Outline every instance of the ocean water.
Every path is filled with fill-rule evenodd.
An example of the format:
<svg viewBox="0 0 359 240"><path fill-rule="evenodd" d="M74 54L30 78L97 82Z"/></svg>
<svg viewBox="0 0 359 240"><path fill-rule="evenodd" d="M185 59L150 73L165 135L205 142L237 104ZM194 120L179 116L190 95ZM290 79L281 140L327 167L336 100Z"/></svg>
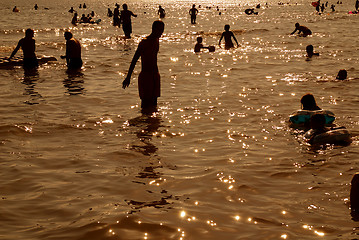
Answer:
<svg viewBox="0 0 359 240"><path fill-rule="evenodd" d="M112 26L112 19L106 16L107 8L114 8L115 1L86 1L87 9L77 8L82 1L2 0L0 6L2 21L0 28L0 57L9 56L26 28L34 28L37 55L55 56L59 61L40 66L36 75L25 75L21 67L0 70L0 239L82 240L95 239L358 239L359 223L351 219L349 199L350 182L358 167L359 39L357 35L358 16L347 13L354 8L354 1L343 0L342 4L331 1L323 14L317 15L309 0L285 1L280 5L275 1L262 2L250 1L201 1L196 25L191 25L188 11L194 2L175 0L166 1L130 0L128 6L138 17L133 19L133 38L125 40L122 29ZM147 116L140 114L137 80L141 65L138 61L130 87L122 90L121 85L139 41L150 33L152 21L157 20L158 3L166 10L165 31L160 41L158 64L161 76L162 94L158 102L158 114ZM300 107L300 97L309 92L314 95L319 106L336 114L336 125L344 126L352 133L353 142L348 146L332 146L312 149L301 141L301 132L288 127L288 115ZM81 43L84 66L78 75L67 75L65 61L59 58L65 51L64 30L70 30ZM72 5L80 14L95 11L95 19L102 19L99 25L70 25L72 16L68 11ZM229 24L239 43L240 47L227 51L217 45L225 24ZM195 54L193 50L197 36L203 36L205 46L216 45L216 52ZM312 30L313 35L305 38L290 34L296 21ZM310 43L321 56L306 59L305 48ZM258 15L247 16L243 10L261 3ZM348 79L343 81L334 80L340 68L348 70ZM19 14L11 12L15 4L20 10ZM336 10L333 14L328 7L336 4ZM40 10L32 10L36 2Z"/></svg>

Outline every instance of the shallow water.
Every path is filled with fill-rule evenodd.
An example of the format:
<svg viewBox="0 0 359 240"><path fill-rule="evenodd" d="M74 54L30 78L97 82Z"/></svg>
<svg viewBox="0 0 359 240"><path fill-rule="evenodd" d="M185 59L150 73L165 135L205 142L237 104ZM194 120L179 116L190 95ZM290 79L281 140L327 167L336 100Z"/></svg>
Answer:
<svg viewBox="0 0 359 240"><path fill-rule="evenodd" d="M167 13L165 33L161 39L158 60L162 84L158 115L150 117L140 115L137 79L141 63L136 67L130 87L123 91L121 85L139 40L150 32L152 22L156 19L158 4L147 0L129 2L129 9L139 16L133 19L133 39L125 40L121 29L112 26L110 18L106 17L107 7L113 8L114 1L87 1L88 10L78 9L79 1L37 1L40 10L31 10L35 2L21 0L16 3L21 13L12 13L13 1L4 0L0 8L3 19L0 29L0 57L9 56L26 28L34 28L38 56L51 55L58 58L57 62L41 66L35 76L24 75L22 68L0 69L0 150L0 239L218 239L358 239L358 223L351 219L349 205L350 181L358 166L358 85L359 39L353 31L357 27L358 16L346 14L354 8L354 1L336 5L336 12L318 15L307 1L281 5L274 1L262 6L257 16L246 16L243 10L256 5L255 1L235 3L230 1L202 2L196 25L191 25L188 13L192 1L160 1ZM287 119L290 113L300 108L300 97L307 92L313 93L320 107L336 113L336 123L347 128L353 136L353 143L348 146L313 149L302 143L298 132L288 127ZM67 75L65 62L58 57L66 52L63 32L69 28L83 46L84 69L77 75ZM72 6L81 13L94 10L102 21L99 25L70 25L71 14L66 11ZM241 47L227 51L217 46L224 24L229 24ZM216 45L216 52L192 53L197 36L203 36L205 45ZM313 35L306 38L290 35L296 21L312 29ZM305 49L311 43L321 56L306 60ZM345 81L334 80L339 69L347 69L349 78Z"/></svg>

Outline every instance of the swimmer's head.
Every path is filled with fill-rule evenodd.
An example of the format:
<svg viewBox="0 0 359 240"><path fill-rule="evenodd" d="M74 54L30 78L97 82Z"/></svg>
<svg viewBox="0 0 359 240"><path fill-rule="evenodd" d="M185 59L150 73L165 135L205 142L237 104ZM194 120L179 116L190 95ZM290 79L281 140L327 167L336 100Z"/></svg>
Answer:
<svg viewBox="0 0 359 240"><path fill-rule="evenodd" d="M312 129L321 129L325 127L326 119L324 115L322 114L315 114L311 116L310 121L310 125Z"/></svg>
<svg viewBox="0 0 359 240"><path fill-rule="evenodd" d="M128 8L127 4L123 4L122 6L124 10L127 10Z"/></svg>
<svg viewBox="0 0 359 240"><path fill-rule="evenodd" d="M28 28L27 30L26 28L25 35L27 37L28 37L32 38L34 35L34 31L32 29Z"/></svg>
<svg viewBox="0 0 359 240"><path fill-rule="evenodd" d="M224 28L227 32L230 28L230 25L226 24L224 27Z"/></svg>
<svg viewBox="0 0 359 240"><path fill-rule="evenodd" d="M70 32L68 31L67 30L64 34L65 39L68 40L72 38L73 36L74 35Z"/></svg>
<svg viewBox="0 0 359 240"><path fill-rule="evenodd" d="M202 37L197 37L197 41L198 43L202 43L203 39Z"/></svg>
<svg viewBox="0 0 359 240"><path fill-rule="evenodd" d="M341 80L345 80L347 77L347 71L345 69L341 69L338 73L337 77L336 78L336 79Z"/></svg>
<svg viewBox="0 0 359 240"><path fill-rule="evenodd" d="M312 45L308 45L306 48L306 52L309 53L313 53L314 49Z"/></svg>
<svg viewBox="0 0 359 240"><path fill-rule="evenodd" d="M194 3L192 7L195 8L195 4Z"/></svg>
<svg viewBox="0 0 359 240"><path fill-rule="evenodd" d="M301 99L302 109L307 110L316 110L314 109L318 108L314 97L313 95L308 93L309 94L304 95Z"/></svg>
<svg viewBox="0 0 359 240"><path fill-rule="evenodd" d="M296 28L300 26L299 22L298 24L297 22L295 25Z"/></svg>
<svg viewBox="0 0 359 240"><path fill-rule="evenodd" d="M152 35L155 35L153 36L160 38L158 37L162 37L161 36L164 31L164 23L162 21L158 20L156 21L154 21L152 25Z"/></svg>

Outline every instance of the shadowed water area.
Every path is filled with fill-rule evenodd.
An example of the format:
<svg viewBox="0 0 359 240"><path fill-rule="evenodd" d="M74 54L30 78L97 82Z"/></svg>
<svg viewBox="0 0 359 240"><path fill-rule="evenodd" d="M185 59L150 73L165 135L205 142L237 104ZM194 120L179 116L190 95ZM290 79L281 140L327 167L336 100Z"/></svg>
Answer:
<svg viewBox="0 0 359 240"><path fill-rule="evenodd" d="M8 57L27 28L35 29L36 56L55 56L57 61L41 65L35 73L26 75L20 66L0 70L0 239L82 240L131 239L357 239L359 223L351 219L349 204L350 180L358 169L359 39L357 33L359 15L348 14L354 7L355 1L344 1L341 5L331 0L323 14L318 15L310 2L302 0L281 4L276 1L261 2L258 15L246 15L243 10L255 7L259 2L209 1L195 2L198 9L197 24L190 24L189 10L194 2L172 0L166 1L131 0L126 4L138 17L132 19L132 39L124 39L123 29L112 26L112 19L106 16L108 7L113 9L116 1L86 1L87 9L79 9L80 1L14 1L2 0L0 10L2 21L0 28L0 57ZM158 19L157 11L159 3L166 11L165 30L160 40L158 63L161 79L161 96L158 101L158 112L153 115L141 115L137 85L140 63L136 66L129 89L121 89L137 44L151 32L152 22ZM300 97L309 92L314 95L320 107L335 113L335 123L348 129L354 142L347 146L332 146L313 148L302 142L302 132L288 127L288 115L301 108ZM59 58L66 52L63 34L67 29L81 42L84 65L81 73L67 74L65 61ZM228 23L241 46L230 50L218 47L218 40ZM95 19L101 19L100 24L71 24L72 14L68 12L71 6L80 14L95 11ZM197 36L203 37L203 44L217 46L214 52L203 51L197 55L193 51ZM313 35L306 37L291 35L296 21L312 30ZM310 43L320 55L307 60L305 49ZM335 79L340 68L348 70L348 80L341 81ZM335 13L330 10L330 4L336 4ZM15 4L20 12L11 12ZM37 2L39 10L32 9ZM21 49L16 56L22 56Z"/></svg>

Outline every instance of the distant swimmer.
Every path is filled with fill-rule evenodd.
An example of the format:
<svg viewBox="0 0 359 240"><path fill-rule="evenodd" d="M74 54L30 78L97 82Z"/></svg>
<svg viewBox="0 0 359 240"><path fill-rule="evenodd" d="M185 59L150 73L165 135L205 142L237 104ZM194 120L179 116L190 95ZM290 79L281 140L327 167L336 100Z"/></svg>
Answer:
<svg viewBox="0 0 359 240"><path fill-rule="evenodd" d="M72 24L75 25L77 24L78 20L78 16L77 12L75 12L73 17L71 21Z"/></svg>
<svg viewBox="0 0 359 240"><path fill-rule="evenodd" d="M66 55L60 57L63 59L66 59L68 69L70 70L74 70L79 69L81 68L83 64L81 56L81 46L80 42L76 39L74 38L72 33L68 31L64 32L64 36L66 40Z"/></svg>
<svg viewBox="0 0 359 240"><path fill-rule="evenodd" d="M339 71L336 78L338 80L343 80L347 79L347 71L344 69L343 69L339 70Z"/></svg>
<svg viewBox="0 0 359 240"><path fill-rule="evenodd" d="M298 31L298 35L302 33L302 36L305 37L312 34L311 30L305 26L303 26L298 23L295 24L295 29L291 34L291 35L295 33L297 31Z"/></svg>
<svg viewBox="0 0 359 240"><path fill-rule="evenodd" d="M315 53L314 51L314 47L311 45L309 45L306 47L307 57L311 58L313 56L319 56L319 53Z"/></svg>
<svg viewBox="0 0 359 240"><path fill-rule="evenodd" d="M253 15L251 14L258 15L258 12L256 12L255 13L254 8L248 8L250 9L246 9L244 12L248 15Z"/></svg>
<svg viewBox="0 0 359 240"><path fill-rule="evenodd" d="M75 12L74 8L72 6L68 12L72 13Z"/></svg>
<svg viewBox="0 0 359 240"><path fill-rule="evenodd" d="M83 8L87 8L86 4L84 2L83 7Z"/></svg>
<svg viewBox="0 0 359 240"><path fill-rule="evenodd" d="M15 6L12 11L15 12L19 12L19 9Z"/></svg>
<svg viewBox="0 0 359 240"><path fill-rule="evenodd" d="M353 177L351 181L350 197L350 201L351 215L356 221L359 219L359 173L356 173Z"/></svg>
<svg viewBox="0 0 359 240"><path fill-rule="evenodd" d="M38 63L37 58L35 52L35 48L34 31L31 29L27 29L25 32L25 37L19 40L18 44L12 53L9 59L9 60L13 57L14 57L18 50L21 48L23 52L23 65L24 69L32 69L38 67Z"/></svg>
<svg viewBox="0 0 359 240"><path fill-rule="evenodd" d="M193 4L191 10L190 8L189 13L191 17L191 24L196 24L196 19L198 12L199 11L195 8L195 4Z"/></svg>
<svg viewBox="0 0 359 240"><path fill-rule="evenodd" d="M158 14L160 18L164 18L165 16L165 11L161 6L160 4L159 7L157 14Z"/></svg>
<svg viewBox="0 0 359 240"><path fill-rule="evenodd" d="M315 137L319 135L327 132L330 131L330 128L326 127L325 122L326 124L326 119L324 115L319 113L315 114L313 114L310 118L310 128L311 128L306 134L307 142L313 145Z"/></svg>
<svg viewBox="0 0 359 240"><path fill-rule="evenodd" d="M140 42L136 51L133 57L129 70L125 79L122 84L124 89L129 86L132 74L136 64L139 58L141 57L141 71L138 78L138 85L139 95L141 100L141 104L142 112L146 112L150 113L156 111L157 107L157 98L160 97L160 75L158 69L157 60L157 56L159 49L159 39L164 31L164 23L161 21L155 21L152 26L152 31L150 35L145 38Z"/></svg>
<svg viewBox="0 0 359 240"><path fill-rule="evenodd" d="M39 5L35 4L34 9L37 10L38 10L38 6Z"/></svg>
<svg viewBox="0 0 359 240"><path fill-rule="evenodd" d="M359 0L356 0L355 5L356 12L357 11L359 11Z"/></svg>
<svg viewBox="0 0 359 240"><path fill-rule="evenodd" d="M335 5L333 4L332 3L331 8L332 12L336 11L335 10Z"/></svg>
<svg viewBox="0 0 359 240"><path fill-rule="evenodd" d="M229 31L230 27L231 26L227 24L224 28L225 30L222 34L220 39L219 41L219 45L221 45L221 41L224 37L225 43L225 49L227 50L234 47L234 45L232 41L232 37L234 39L237 45L237 47L239 46L238 42L232 31Z"/></svg>
<svg viewBox="0 0 359 240"><path fill-rule="evenodd" d="M123 9L121 12L120 17L120 24L122 24L122 28L124 32L126 38L131 38L132 28L131 17L137 17L137 15L133 13L134 12L128 10L128 8L127 4L124 4L122 5Z"/></svg>

